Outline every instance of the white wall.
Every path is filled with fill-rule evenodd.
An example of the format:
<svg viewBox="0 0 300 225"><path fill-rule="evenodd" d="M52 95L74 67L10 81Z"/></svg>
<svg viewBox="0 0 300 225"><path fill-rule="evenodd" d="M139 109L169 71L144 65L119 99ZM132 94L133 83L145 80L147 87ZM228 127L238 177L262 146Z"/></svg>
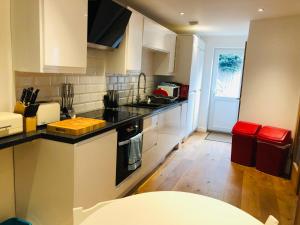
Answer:
<svg viewBox="0 0 300 225"><path fill-rule="evenodd" d="M0 111L7 111L12 110L14 89L13 88L12 64L11 49L11 42L10 19L10 0L1 0L0 5L0 13L1 17L0 24L0 77Z"/></svg>
<svg viewBox="0 0 300 225"><path fill-rule="evenodd" d="M214 50L217 48L244 48L247 37L245 36L212 36L208 37L202 37L206 44L205 60L204 65L202 85L200 105L200 111L199 116L200 114L198 130L202 131L206 131L207 129L209 106L210 93L212 78L212 71L214 55Z"/></svg>
<svg viewBox="0 0 300 225"><path fill-rule="evenodd" d="M297 115L300 91L300 16L293 16L274 19L259 20L251 22L246 58L244 79L241 102L240 115L240 119L289 129L294 131L296 126Z"/></svg>

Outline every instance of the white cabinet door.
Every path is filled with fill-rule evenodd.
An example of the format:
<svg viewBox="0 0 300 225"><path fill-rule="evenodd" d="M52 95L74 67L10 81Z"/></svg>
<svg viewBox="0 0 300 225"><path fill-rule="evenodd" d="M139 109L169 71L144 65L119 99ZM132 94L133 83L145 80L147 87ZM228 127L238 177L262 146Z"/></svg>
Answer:
<svg viewBox="0 0 300 225"><path fill-rule="evenodd" d="M200 105L201 91L199 90L195 92L195 99L194 108L193 121L193 125L192 127L193 131L197 129L199 122L199 117Z"/></svg>
<svg viewBox="0 0 300 225"><path fill-rule="evenodd" d="M87 140L75 145L75 182L75 207L80 207L89 208L102 201L110 200L116 198L118 193L117 193L115 185L116 177L117 137L116 131L112 131Z"/></svg>
<svg viewBox="0 0 300 225"><path fill-rule="evenodd" d="M181 133L181 137L182 139L186 137L187 129L187 117L188 107L188 103L183 103L181 107L181 129L180 127Z"/></svg>
<svg viewBox="0 0 300 225"><path fill-rule="evenodd" d="M205 54L205 50L201 48L200 41L202 40L198 39L200 38L194 37L193 51L191 68L190 81L190 91L200 90L201 88L202 79L204 60Z"/></svg>
<svg viewBox="0 0 300 225"><path fill-rule="evenodd" d="M127 40L127 49L126 66L126 70L130 72L140 72L141 70L142 51L143 37L143 32L144 16L140 13L131 8L128 9L133 12L129 21L127 35L128 35Z"/></svg>
<svg viewBox="0 0 300 225"><path fill-rule="evenodd" d="M176 52L176 62L175 71L176 69L174 80L180 83L190 85L190 91L200 90L201 86L203 67L204 62L205 50L205 43L201 39L194 35L177 35Z"/></svg>
<svg viewBox="0 0 300 225"><path fill-rule="evenodd" d="M143 129L143 150L142 159L141 176L145 176L146 175L154 169L162 160L163 159L158 148L158 115L154 115L156 116L149 117L145 119L144 118Z"/></svg>
<svg viewBox="0 0 300 225"><path fill-rule="evenodd" d="M44 45L43 43L44 53L44 71L50 71L55 67L59 71L65 67L74 68L86 68L87 44L87 0L41 0L43 9L43 16L41 19Z"/></svg>
<svg viewBox="0 0 300 225"><path fill-rule="evenodd" d="M166 39L166 35L168 31L166 28L157 23L150 19L146 17L144 19L144 26L143 43L143 47L145 47L154 50L165 52L167 53L168 51L168 44Z"/></svg>
<svg viewBox="0 0 300 225"><path fill-rule="evenodd" d="M42 72L65 73L85 73L86 68L87 50L87 10L88 0L66 0L62 1L58 0L12 0L11 4L12 32L13 60L14 70L28 72Z"/></svg>
<svg viewBox="0 0 300 225"><path fill-rule="evenodd" d="M158 115L158 148L164 158L181 140L181 129L180 131L181 125L181 106L177 106L177 107L164 112Z"/></svg>
<svg viewBox="0 0 300 225"><path fill-rule="evenodd" d="M154 116L144 119L143 126L143 152L145 152L151 149L157 145L158 137L158 115Z"/></svg>
<svg viewBox="0 0 300 225"><path fill-rule="evenodd" d="M177 34L173 32L159 24L145 17L144 22L143 47L153 50L155 52L154 57L154 64L153 66L155 75L173 75L174 69L175 60L176 38Z"/></svg>
<svg viewBox="0 0 300 225"><path fill-rule="evenodd" d="M169 33L171 34L168 34L168 40L170 53L169 54L169 58L168 73L171 74L174 72L175 60L176 43L176 37L177 35L173 33Z"/></svg>
<svg viewBox="0 0 300 225"><path fill-rule="evenodd" d="M196 91L193 91L189 93L188 101L188 105L187 120L187 131L186 129L187 133L186 136L188 136L194 131L193 129L194 115L195 109L195 105Z"/></svg>

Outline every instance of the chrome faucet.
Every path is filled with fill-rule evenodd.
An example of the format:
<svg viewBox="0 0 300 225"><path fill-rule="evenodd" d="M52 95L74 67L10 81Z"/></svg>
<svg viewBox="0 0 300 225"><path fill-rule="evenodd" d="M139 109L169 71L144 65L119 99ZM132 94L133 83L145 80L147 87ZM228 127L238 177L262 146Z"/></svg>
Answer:
<svg viewBox="0 0 300 225"><path fill-rule="evenodd" d="M141 99L139 92L140 92L140 80L141 76L144 76L144 93L146 93L146 77L145 73L141 72L139 75L138 80L138 89L137 98L136 96L137 103L139 103Z"/></svg>

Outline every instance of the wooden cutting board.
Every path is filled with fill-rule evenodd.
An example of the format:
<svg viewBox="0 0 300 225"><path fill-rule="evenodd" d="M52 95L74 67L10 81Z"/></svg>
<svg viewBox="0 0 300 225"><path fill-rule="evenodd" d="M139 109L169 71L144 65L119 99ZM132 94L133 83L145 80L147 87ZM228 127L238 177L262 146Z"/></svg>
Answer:
<svg viewBox="0 0 300 225"><path fill-rule="evenodd" d="M69 119L65 120L48 124L47 127L47 131L65 134L78 136L81 135L94 131L104 126L105 126L106 121L102 120L87 118L77 117L79 118Z"/></svg>

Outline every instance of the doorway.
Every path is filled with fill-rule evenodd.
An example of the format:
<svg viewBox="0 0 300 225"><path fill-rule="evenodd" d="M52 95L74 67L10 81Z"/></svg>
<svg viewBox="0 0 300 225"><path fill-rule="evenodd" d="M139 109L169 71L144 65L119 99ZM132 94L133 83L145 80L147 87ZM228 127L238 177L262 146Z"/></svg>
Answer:
<svg viewBox="0 0 300 225"><path fill-rule="evenodd" d="M237 49L223 49L215 49L214 56L214 60L212 74L212 81L210 101L209 109L208 126L208 130L211 131L230 133L235 123L237 122L238 118L240 99L242 80L244 60L244 49L241 48Z"/></svg>

